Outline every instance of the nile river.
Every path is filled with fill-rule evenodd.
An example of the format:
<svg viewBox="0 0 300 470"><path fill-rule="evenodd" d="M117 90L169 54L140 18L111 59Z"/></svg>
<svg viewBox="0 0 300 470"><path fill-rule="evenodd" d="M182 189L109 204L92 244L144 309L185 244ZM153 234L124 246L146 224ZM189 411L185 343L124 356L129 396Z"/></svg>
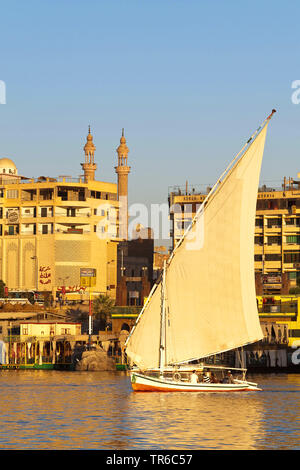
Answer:
<svg viewBox="0 0 300 470"><path fill-rule="evenodd" d="M65 450L80 449L90 450L94 449L109 450L151 449L164 450L189 449L300 449L300 375L249 375L249 380L258 381L264 392L245 392L232 394L176 393L132 393L128 375L123 372L69 372L47 371L0 371L1 398L0 403L0 449Z"/></svg>

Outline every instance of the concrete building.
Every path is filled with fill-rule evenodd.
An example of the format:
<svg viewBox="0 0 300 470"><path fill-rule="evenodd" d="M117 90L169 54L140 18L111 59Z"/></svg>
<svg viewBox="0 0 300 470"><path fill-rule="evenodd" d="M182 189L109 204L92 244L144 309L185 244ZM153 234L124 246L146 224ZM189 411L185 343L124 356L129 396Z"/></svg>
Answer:
<svg viewBox="0 0 300 470"><path fill-rule="evenodd" d="M287 179L285 177L281 188L271 188L261 187L258 194L255 233L255 258L256 286L258 294L266 294L279 293L287 295L291 287L295 287L300 279L300 182L296 181L291 178Z"/></svg>
<svg viewBox="0 0 300 470"><path fill-rule="evenodd" d="M154 242L151 229L141 229L137 234L137 238L119 243L118 248L117 296L116 305L121 306L142 306L146 297L149 295L153 282L153 266Z"/></svg>
<svg viewBox="0 0 300 470"><path fill-rule="evenodd" d="M52 321L50 322L44 321L45 322L20 321L20 342L32 337L45 338L51 339L49 338L61 335L71 335L75 336L81 335L81 323Z"/></svg>
<svg viewBox="0 0 300 470"><path fill-rule="evenodd" d="M156 246L158 247L154 247L153 268L153 281L156 282L158 281L162 272L164 264L164 262L168 260L169 257L168 248L164 246Z"/></svg>
<svg viewBox="0 0 300 470"><path fill-rule="evenodd" d="M270 188L263 186L258 190L254 248L255 252L254 257L257 295L268 294L288 294L291 287L295 287L300 279L300 181L285 177L281 188ZM193 188L189 188L187 184L185 188L174 188L169 193L169 198L172 244L173 248L193 219L197 209L204 200L209 189L198 192Z"/></svg>
<svg viewBox="0 0 300 470"><path fill-rule="evenodd" d="M6 284L8 291L32 291L47 294L55 299L59 293L72 296L73 300L83 300L88 298L88 291L80 286L80 269L88 267L96 269L96 284L93 290L94 295L107 294L115 299L117 280L117 243L128 236L120 237L119 210L118 194L125 195L128 187L127 180L130 168L126 166L123 153L119 154L117 167L118 183L104 182L95 179L96 164L94 155L96 147L93 142L93 137L89 128L84 150L83 175L79 178L60 176L56 178L40 177L35 179L20 175L14 162L7 158L0 159L0 277ZM128 150L123 132L120 143Z"/></svg>

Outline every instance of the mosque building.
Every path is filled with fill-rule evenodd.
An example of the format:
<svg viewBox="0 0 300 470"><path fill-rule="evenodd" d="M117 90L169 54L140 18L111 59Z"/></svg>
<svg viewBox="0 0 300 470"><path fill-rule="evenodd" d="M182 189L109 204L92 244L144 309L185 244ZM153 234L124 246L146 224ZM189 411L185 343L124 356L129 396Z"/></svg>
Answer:
<svg viewBox="0 0 300 470"><path fill-rule="evenodd" d="M106 294L115 299L117 279L117 243L127 239L127 213L128 175L131 168L127 166L128 150L123 129L118 150L118 164L115 168L118 179L117 183L99 181L94 178L97 167L94 157L96 148L89 128L84 150L83 175L77 179L64 176L52 178L48 177L30 178L20 175L14 162L8 158L0 158L0 277L5 283L9 292L36 292L52 295L54 299L60 294L68 296L72 295L72 300L85 300L89 294L88 289L82 285L80 277L83 268L93 268L96 278L93 288L93 295ZM120 222L120 203L118 199L122 199L122 210L126 210L125 229Z"/></svg>

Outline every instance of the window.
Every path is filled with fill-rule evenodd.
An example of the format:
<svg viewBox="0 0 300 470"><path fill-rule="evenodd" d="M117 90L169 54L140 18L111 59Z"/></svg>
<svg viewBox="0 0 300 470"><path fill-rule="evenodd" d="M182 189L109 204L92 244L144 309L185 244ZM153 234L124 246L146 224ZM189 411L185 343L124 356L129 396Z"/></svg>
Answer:
<svg viewBox="0 0 300 470"><path fill-rule="evenodd" d="M297 251L293 252L288 252L284 253L284 262L287 263L291 263L300 262L300 253Z"/></svg>
<svg viewBox="0 0 300 470"><path fill-rule="evenodd" d="M262 261L262 255L256 255L258 254L254 255L254 260L257 261Z"/></svg>
<svg viewBox="0 0 300 470"><path fill-rule="evenodd" d="M258 245L263 245L263 237L261 236L255 236L255 244Z"/></svg>
<svg viewBox="0 0 300 470"><path fill-rule="evenodd" d="M267 226L268 228L277 227L281 227L282 224L280 223L282 222L280 218L271 218L267 219Z"/></svg>
<svg viewBox="0 0 300 470"><path fill-rule="evenodd" d="M68 208L67 211L67 216L70 217L75 217L76 215L76 209L74 208Z"/></svg>
<svg viewBox="0 0 300 470"><path fill-rule="evenodd" d="M289 336L292 337L300 337L300 329L289 329Z"/></svg>
<svg viewBox="0 0 300 470"><path fill-rule="evenodd" d="M78 200L81 201L85 201L85 191L83 190L79 190L78 195Z"/></svg>
<svg viewBox="0 0 300 470"><path fill-rule="evenodd" d="M293 225L300 226L300 217L294 217L292 218L286 218L285 221L286 225Z"/></svg>
<svg viewBox="0 0 300 470"><path fill-rule="evenodd" d="M296 200L288 200L288 208L290 208L294 206L296 206Z"/></svg>
<svg viewBox="0 0 300 470"><path fill-rule="evenodd" d="M43 208L45 207L41 208L41 217L47 217L47 208Z"/></svg>
<svg viewBox="0 0 300 470"><path fill-rule="evenodd" d="M51 200L53 197L53 189L40 189L40 198L43 200Z"/></svg>
<svg viewBox="0 0 300 470"><path fill-rule="evenodd" d="M265 260L268 261L281 261L281 254L276 254L270 253L272 254L266 254L265 256Z"/></svg>
<svg viewBox="0 0 300 470"><path fill-rule="evenodd" d="M48 225L42 225L42 234L48 234Z"/></svg>
<svg viewBox="0 0 300 470"><path fill-rule="evenodd" d="M12 189L8 189L7 192L7 198L10 199L17 199L18 197L18 190Z"/></svg>
<svg viewBox="0 0 300 470"><path fill-rule="evenodd" d="M267 237L268 243L268 245L280 245L281 243L281 237L279 236L269 236Z"/></svg>
<svg viewBox="0 0 300 470"><path fill-rule="evenodd" d="M67 335L71 334L70 328L61 328L61 334L63 335Z"/></svg>
<svg viewBox="0 0 300 470"><path fill-rule="evenodd" d="M286 242L289 244L300 244L300 235L291 235L286 237Z"/></svg>
<svg viewBox="0 0 300 470"><path fill-rule="evenodd" d="M68 199L68 191L64 188L58 188L58 192L57 194L59 198L60 196L63 201L67 201Z"/></svg>

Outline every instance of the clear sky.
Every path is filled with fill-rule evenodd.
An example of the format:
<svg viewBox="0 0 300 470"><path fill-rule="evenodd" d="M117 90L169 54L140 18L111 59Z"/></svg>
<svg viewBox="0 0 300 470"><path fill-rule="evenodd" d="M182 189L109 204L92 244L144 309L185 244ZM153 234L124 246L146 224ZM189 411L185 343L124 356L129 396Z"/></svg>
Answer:
<svg viewBox="0 0 300 470"><path fill-rule="evenodd" d="M300 106L292 103L292 82L299 78L300 1L161 0L11 0L0 2L0 79L6 83L6 104L0 104L0 155L14 159L20 173L29 176L80 175L83 158L83 147L90 123L96 147L97 179L115 181L116 150L123 126L130 151L129 162L132 168L129 185L131 202L167 202L168 186L174 185L214 183L229 161L274 107L278 110L269 127L262 171L262 181L280 181L284 175L295 177L300 170L299 146Z"/></svg>

